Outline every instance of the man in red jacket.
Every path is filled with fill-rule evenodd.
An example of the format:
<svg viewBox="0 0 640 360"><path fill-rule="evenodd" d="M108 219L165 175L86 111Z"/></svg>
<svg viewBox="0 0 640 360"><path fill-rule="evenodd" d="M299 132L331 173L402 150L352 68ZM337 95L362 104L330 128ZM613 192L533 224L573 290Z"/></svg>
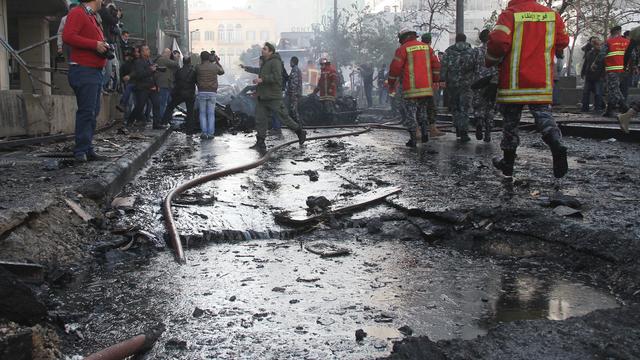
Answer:
<svg viewBox="0 0 640 360"><path fill-rule="evenodd" d="M395 89L396 83L400 78L406 112L405 125L409 133L410 139L405 145L409 147L416 147L416 131L418 123L427 124L428 104L429 98L433 96L433 83L439 81L440 63L432 48L428 45L417 40L417 33L412 30L406 29L399 32L398 36L401 46L396 50L394 58L390 66L388 82L390 89ZM423 142L427 141L427 133L424 134Z"/></svg>
<svg viewBox="0 0 640 360"><path fill-rule="evenodd" d="M317 86L314 91L314 94L319 93L322 112L322 116L328 119L329 124L335 124L336 120L335 108L338 76L337 71L328 59L323 58L320 60L321 70L321 74Z"/></svg>
<svg viewBox="0 0 640 360"><path fill-rule="evenodd" d="M501 105L501 110L504 118L502 148L504 155L503 159L493 158L493 165L508 177L512 177L517 148L519 144L518 127L524 105L527 105L532 114L546 144L550 146L553 157L553 171L556 178L562 178L568 172L567 149L561 142L562 135L553 118L550 105L552 102L554 57L562 57L562 51L568 46L569 40L564 23L560 15L549 8L539 4L534 0L511 0L506 8L500 15L496 25L489 36L486 57L486 66L500 65L498 92L496 102Z"/></svg>
<svg viewBox="0 0 640 360"><path fill-rule="evenodd" d="M621 26L614 26L610 31L610 36L602 48L600 54L592 66L595 69L604 67L606 73L607 95L607 103L605 111L602 115L604 117L609 117L613 116L613 111L619 109L621 113L626 113L629 109L624 96L621 90L621 85L625 80L626 71L625 70L625 53L630 44L630 40L623 37Z"/></svg>
<svg viewBox="0 0 640 360"><path fill-rule="evenodd" d="M70 85L73 89L76 96L78 109L76 113L74 158L81 163L90 160L102 160L101 156L97 155L93 149L92 142L96 126L96 118L100 111L101 89L103 81L103 69L107 60L105 56L109 47L106 41L100 24L96 15L102 4L102 0L81 0L80 5L71 10L67 17L63 33L63 40L71 49L71 56L68 77Z"/></svg>

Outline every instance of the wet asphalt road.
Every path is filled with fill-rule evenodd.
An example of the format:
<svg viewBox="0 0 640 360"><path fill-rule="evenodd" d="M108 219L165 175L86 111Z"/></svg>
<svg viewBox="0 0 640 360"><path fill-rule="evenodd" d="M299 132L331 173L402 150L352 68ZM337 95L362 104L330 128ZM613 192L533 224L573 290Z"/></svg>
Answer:
<svg viewBox="0 0 640 360"><path fill-rule="evenodd" d="M187 249L187 266L176 265L169 250L151 256L143 249L113 250L106 254L93 275L60 301L62 311L75 312L84 340L70 337L64 341L69 354L84 353L104 347L161 321L168 329L147 358L236 358L374 358L390 353L390 340L404 336L396 329L407 325L415 335L428 335L431 339L474 338L501 321L542 318L560 320L619 305L617 299L592 284L587 276L565 272L553 265L516 259L492 258L430 245L403 219L403 214L383 203L351 217L363 221L391 214L397 215L384 221L380 233L373 234L365 228L337 229L326 223L291 240L263 239L235 242L221 240ZM179 198L175 212L181 234L198 238L203 231L286 231L274 221L274 212L303 209L308 195L322 195L332 200L345 199L361 191L391 184L402 186L404 191L390 200L405 207L435 210L497 205L506 202L526 209L558 187L586 202L585 222L600 221L603 226L631 228L636 220L625 214L626 200L613 204L597 191L616 192L623 198L634 185L621 180L617 162L635 166L638 161L622 149L632 146L570 139L574 149L570 166L576 170L559 183L552 178L549 155L536 136L526 136L516 170L521 174L514 188L505 187L490 168L490 157L499 150L496 144L473 143L459 146L450 135L415 150L404 148L405 132L376 131L356 137L339 140L330 146L324 141L286 150L265 166L200 187ZM135 211L121 218L122 224L136 224L162 234L160 203L164 194L186 178L258 158L256 153L246 149L254 140L248 135L226 135L204 143L175 132L166 147L124 192L139 197ZM326 260L303 249L303 245L317 241L337 243L352 250L352 255ZM613 176L606 190L592 180L590 166L597 166L601 176ZM319 180L313 183L303 171L318 170ZM370 335L357 343L354 333L361 328ZM600 217L609 205L620 217ZM610 157L601 158L592 148L596 145ZM271 137L268 142L284 141Z"/></svg>

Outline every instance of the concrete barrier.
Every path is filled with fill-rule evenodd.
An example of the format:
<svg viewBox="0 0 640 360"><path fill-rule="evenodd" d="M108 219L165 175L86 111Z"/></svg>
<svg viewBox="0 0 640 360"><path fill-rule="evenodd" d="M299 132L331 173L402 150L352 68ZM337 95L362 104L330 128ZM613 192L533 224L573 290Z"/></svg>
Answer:
<svg viewBox="0 0 640 360"><path fill-rule="evenodd" d="M24 114L24 108L22 100L18 96L23 93L21 91L5 90L7 91L0 91L0 137L7 137L23 135L25 134L26 124Z"/></svg>
<svg viewBox="0 0 640 360"><path fill-rule="evenodd" d="M33 136L42 136L64 134L73 134L75 127L75 115L77 108L75 96L71 95L50 95L38 96L20 91L0 91L0 137ZM97 121L97 128L105 126L115 117L115 97L105 93L102 97L101 111Z"/></svg>

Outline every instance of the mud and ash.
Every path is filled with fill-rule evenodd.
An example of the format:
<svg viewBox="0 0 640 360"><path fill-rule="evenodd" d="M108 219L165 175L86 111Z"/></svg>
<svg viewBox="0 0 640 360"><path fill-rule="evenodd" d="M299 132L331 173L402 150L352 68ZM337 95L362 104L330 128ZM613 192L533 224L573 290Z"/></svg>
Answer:
<svg viewBox="0 0 640 360"><path fill-rule="evenodd" d="M637 308L619 305L634 301L638 287L636 256L637 219L631 213L635 185L631 180L637 168L636 146L571 139L573 172L560 184L551 178L550 159L535 136L525 135L517 169L519 175L512 186L505 186L491 170L489 160L498 146L481 144L459 147L449 139L437 140L414 152L403 147L401 134L386 131L286 150L265 167L199 187L177 200L176 216L188 248L188 266L176 266L167 252L148 258L146 254L114 249L97 271L83 288L82 294L68 292L61 297L62 308L82 308L85 340L66 340L65 350L82 352L136 333L151 322L166 322L167 332L149 356L159 358L212 356L222 358L252 355L283 358L318 357L372 358L388 356L393 346L391 341L407 337L397 329L407 327L416 335L393 355L421 358L429 351L462 358L499 345L507 358L516 351L536 350L520 345L525 337L552 353L556 350L545 342L569 343L594 357L599 353L590 349L607 339L594 335L572 336L598 318L605 322L610 336L623 345L634 335L611 314L637 314ZM139 225L161 233L160 197L180 181L258 156L242 149L253 139L223 136L214 142L200 143L174 133L166 148L124 193L141 199L135 213L122 217L122 227ZM314 228L298 232L276 224L274 213L306 209L308 196L323 196L333 202L388 184L403 186L403 193L378 206L352 216L330 219ZM350 250L351 256L324 259L305 250L305 244L330 243ZM557 205L578 207L583 220L558 216L553 210ZM601 309L613 308L566 321L555 321ZM368 334L358 342L353 341L358 328ZM468 352L446 353L457 346ZM308 173L320 175L312 183ZM546 328L559 330L546 334Z"/></svg>
<svg viewBox="0 0 640 360"><path fill-rule="evenodd" d="M196 188L176 200L175 214L186 246L188 265L176 265L169 251L158 251L151 241L104 234L93 271L57 291L47 303L61 324L74 324L81 333L61 334L64 354L86 354L136 334L155 323L164 323L168 329L147 358L169 359L261 357L272 358L425 358L426 354L451 358L493 358L516 358L535 353L571 358L570 350L584 358L610 357L637 358L637 331L629 328L638 317L637 298L640 287L638 256L637 178L640 171L637 145L569 138L572 172L559 183L552 178L550 156L536 134L524 134L514 183L507 187L491 170L490 157L499 152L497 144L457 145L451 137L438 139L414 151L404 148L404 133L378 130L361 136L288 148L263 167ZM185 179L257 158L258 154L246 150L253 138L241 135L226 135L207 142L173 133L166 146L120 196L136 196L134 211L112 213L109 229L142 229L161 238L163 231L160 207L163 195ZM332 203L389 184L403 187L402 193L377 206L350 216L332 218L311 228L293 229L275 223L274 213L307 209L308 196L323 196ZM347 256L325 258L305 250L306 246L323 242L350 250ZM578 209L583 218L563 217L553 211L560 205ZM285 139L270 137L268 143L282 142L291 136L285 131ZM356 342L356 329L368 334Z"/></svg>

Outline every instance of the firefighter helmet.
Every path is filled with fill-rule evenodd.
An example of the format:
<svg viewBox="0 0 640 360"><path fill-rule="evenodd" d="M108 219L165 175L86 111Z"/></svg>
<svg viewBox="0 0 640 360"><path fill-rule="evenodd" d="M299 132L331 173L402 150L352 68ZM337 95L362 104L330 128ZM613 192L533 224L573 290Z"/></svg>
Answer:
<svg viewBox="0 0 640 360"><path fill-rule="evenodd" d="M331 62L330 63L329 59L325 58L321 58L319 64L320 62L320 65L330 64Z"/></svg>
<svg viewBox="0 0 640 360"><path fill-rule="evenodd" d="M413 30L407 28L403 28L398 34L398 38L402 38L407 36L411 34L412 34L417 37L417 32L414 30Z"/></svg>

